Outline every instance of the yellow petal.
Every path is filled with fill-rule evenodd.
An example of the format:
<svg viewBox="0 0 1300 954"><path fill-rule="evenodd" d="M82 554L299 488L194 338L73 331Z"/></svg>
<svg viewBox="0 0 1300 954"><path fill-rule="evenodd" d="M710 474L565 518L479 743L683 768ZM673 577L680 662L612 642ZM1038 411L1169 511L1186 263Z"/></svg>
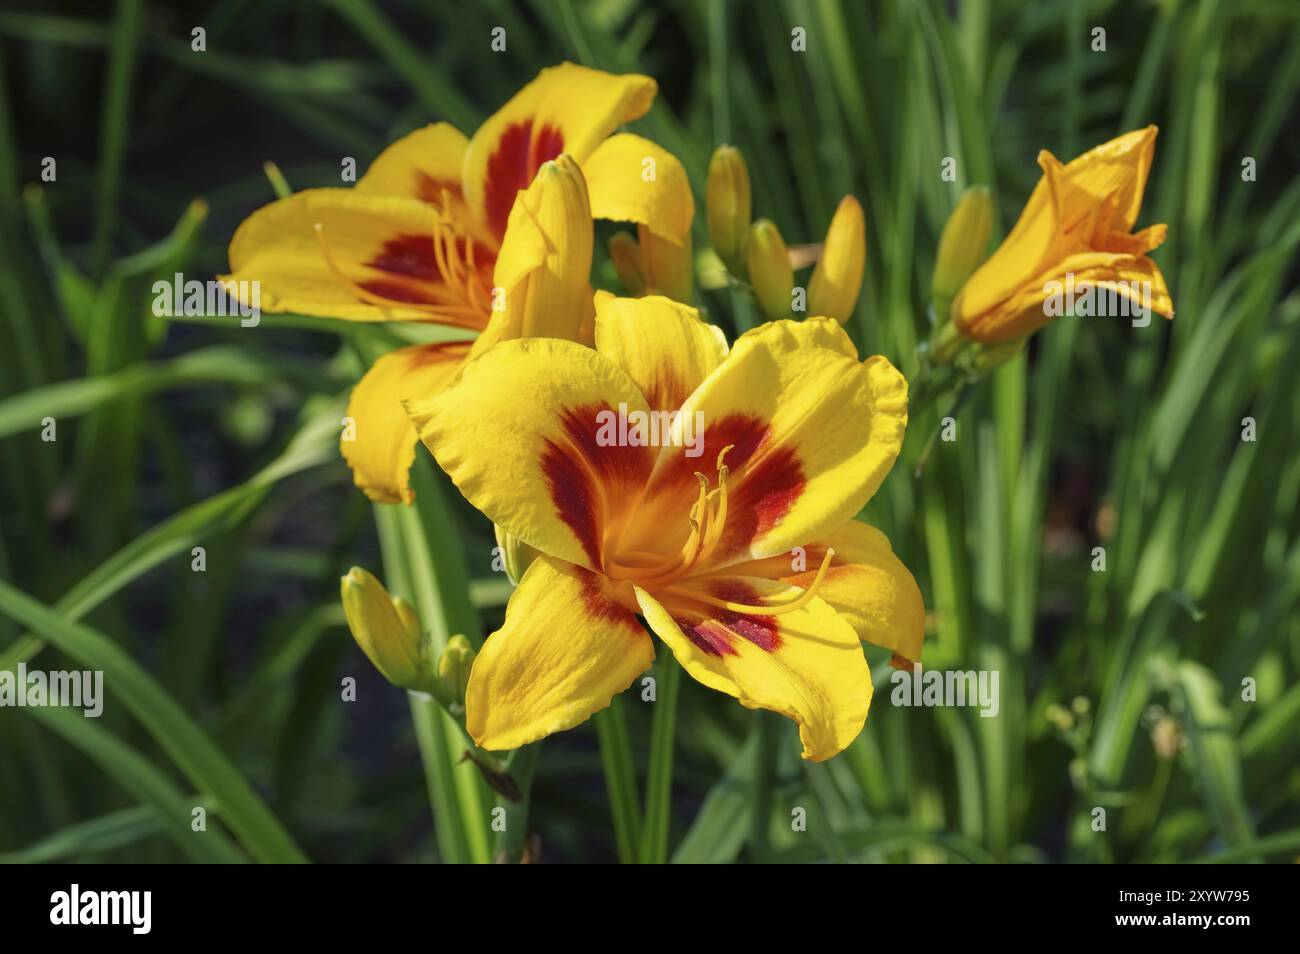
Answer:
<svg viewBox="0 0 1300 954"><path fill-rule="evenodd" d="M999 344L1014 341L1039 329L1054 319L1061 311L1049 312L1047 300L1063 293L1072 280L1076 299L1090 286L1105 286L1138 304L1142 302L1141 293L1136 294L1130 283L1150 283L1149 303L1152 310L1167 317L1172 317L1173 305L1163 275L1151 259L1122 253L1089 251L1068 256L1049 271L1027 282L1022 288L992 309L978 316L962 331L965 335L986 344ZM1062 309L1069 303L1062 300Z"/></svg>
<svg viewBox="0 0 1300 954"><path fill-rule="evenodd" d="M854 520L795 552L731 567L732 573L780 580L802 588L811 585L828 546L835 550L832 562L816 594L851 625L860 639L890 650L906 660L920 661L925 632L925 610L920 590L909 570L892 551L887 537L875 528Z"/></svg>
<svg viewBox="0 0 1300 954"><path fill-rule="evenodd" d="M872 695L871 675L858 639L850 625L823 601L815 597L803 607L780 615L742 615L677 596L659 598L638 587L635 594L647 624L671 649L686 671L700 683L733 696L747 707L767 709L785 715L798 723L804 757L818 762L836 755L851 743L864 725ZM801 592L785 584L753 577L723 576L694 581L690 585L712 597L740 602L787 601Z"/></svg>
<svg viewBox="0 0 1300 954"><path fill-rule="evenodd" d="M402 400L427 397L441 390L455 375L469 351L468 341L400 348L379 358L353 389L346 412L354 427L344 430L339 449L353 472L354 482L372 500L383 503L409 503L415 498L409 483L409 471L414 459L417 435L403 407Z"/></svg>
<svg viewBox="0 0 1300 954"><path fill-rule="evenodd" d="M781 321L762 326L738 338L726 360L685 401L679 421L683 426L704 417L703 453L689 457L683 444L662 447L646 497L624 539L624 549L647 550L680 525L698 491L697 470L707 470L727 446L729 504L724 528L710 563L720 565L774 555L822 536L851 519L879 488L901 447L907 419L907 385L901 374L880 355L859 363L853 345L836 320L811 317L803 322Z"/></svg>
<svg viewBox="0 0 1300 954"><path fill-rule="evenodd" d="M617 298L603 291L596 294L596 347L599 352L625 371L638 386L652 411L676 411L693 391L720 365L727 355L727 342L721 330L701 319L697 310L664 297Z"/></svg>
<svg viewBox="0 0 1300 954"><path fill-rule="evenodd" d="M466 136L448 123L440 122L415 130L388 146L374 161L356 185L356 191L379 195L416 198L438 205L444 192L461 196L461 172L468 141Z"/></svg>
<svg viewBox="0 0 1300 954"><path fill-rule="evenodd" d="M554 337L581 340L584 327L589 328L593 307L589 278L593 251L593 227L586 185L581 170L569 156L545 163L527 190L521 194L512 211L494 271L494 312L487 328L475 344L475 356L499 341L523 337Z"/></svg>
<svg viewBox="0 0 1300 954"><path fill-rule="evenodd" d="M1151 126L1124 134L1096 147L1073 160L1064 166L1064 176L1071 193L1065 200L1070 203L1090 202L1098 203L1113 192L1117 197L1113 229L1131 231L1139 214L1149 173L1153 160L1157 127ZM1084 193L1082 197L1075 195L1075 190Z"/></svg>
<svg viewBox="0 0 1300 954"><path fill-rule="evenodd" d="M636 135L624 133L611 136L598 146L581 164L587 179L593 216L602 219L639 223L670 243L681 245L689 233L694 216L694 199L684 167L676 157L656 144Z"/></svg>
<svg viewBox="0 0 1300 954"><path fill-rule="evenodd" d="M463 181L469 206L494 235L503 235L518 191L526 188L543 163L566 152L581 163L620 125L641 117L649 110L658 86L652 78L637 74L615 75L567 63L544 70L482 125L473 136L465 155Z"/></svg>
<svg viewBox="0 0 1300 954"><path fill-rule="evenodd" d="M435 251L433 237L438 214L429 204L413 198L381 196L340 189L314 189L300 192L261 208L242 223L234 235L229 250L231 273L227 280L260 282L261 309L268 312L289 312L362 321L431 320L477 329L486 322L486 298L481 311L466 308L463 297L445 281ZM492 251L476 248L478 267L491 269Z"/></svg>
<svg viewBox="0 0 1300 954"><path fill-rule="evenodd" d="M594 569L601 568L605 537L616 532L628 497L635 495L653 465L653 451L647 447L612 446L602 442L602 415L616 415L620 406L644 414L648 409L640 390L625 372L590 348L560 339L532 338L502 342L466 363L458 379L434 397L406 404L422 440L471 504L497 524L544 554Z"/></svg>
<svg viewBox="0 0 1300 954"><path fill-rule="evenodd" d="M1016 293L1050 264L1048 256L1057 235L1057 213L1052 182L1058 163L1045 152L1038 158L1045 171L1014 227L1002 243L965 283L952 307L952 317L964 334Z"/></svg>
<svg viewBox="0 0 1300 954"><path fill-rule="evenodd" d="M652 640L630 610L619 603L605 577L543 556L532 564L508 604L504 626L488 638L474 663L466 695L466 727L476 743L489 750L513 749L579 724L609 704L613 696L627 688L655 660Z"/></svg>
<svg viewBox="0 0 1300 954"><path fill-rule="evenodd" d="M1088 284L1093 284L1121 295L1137 305L1149 306L1151 310L1167 318L1172 318L1174 312L1172 300L1164 277L1155 262L1149 258L1143 257L1136 259L1125 259L1112 266L1080 271L1075 276L1076 289ZM1143 291L1148 291L1145 301ZM1144 289L1143 285L1149 285L1149 289Z"/></svg>
<svg viewBox="0 0 1300 954"><path fill-rule="evenodd" d="M866 258L865 218L860 203L849 194L842 199L828 229L821 257L814 270L808 289L808 314L815 316L829 316L843 322L850 317L856 305L862 282Z"/></svg>

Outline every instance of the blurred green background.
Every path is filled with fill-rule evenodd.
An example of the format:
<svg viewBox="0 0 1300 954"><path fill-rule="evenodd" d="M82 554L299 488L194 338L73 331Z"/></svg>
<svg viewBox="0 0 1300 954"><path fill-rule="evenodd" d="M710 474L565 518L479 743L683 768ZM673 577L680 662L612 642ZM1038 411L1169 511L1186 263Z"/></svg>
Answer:
<svg viewBox="0 0 1300 954"><path fill-rule="evenodd" d="M675 860L1056 861L1293 860L1300 856L1300 392L1300 302L1295 283L1300 224L1300 7L1287 0L1224 2L595 2L14 2L0 11L0 667L105 670L107 699L102 719L51 709L0 709L0 859L428 861L451 856L434 825L405 698L372 670L343 627L337 579L353 563L383 572L375 509L354 488L335 448L343 400L369 349L391 345L394 331L267 314L255 330L228 319L161 320L151 314L151 283L179 271L203 280L223 270L233 228L273 195L261 164L274 159L293 188L337 184L343 156L364 167L395 137L436 118L470 131L543 67L566 59L659 80L656 108L634 127L682 158L701 202L704 171L715 144L739 145L751 166L755 214L775 219L789 243L818 242L841 195L854 192L868 210L869 275L850 330L864 353L883 352L910 375L928 328L929 281L939 231L964 187L983 182L996 195L1000 237L1037 181L1039 148L1066 159L1121 132L1154 122L1162 130L1140 224L1169 223L1169 241L1154 255L1170 282L1178 317L1137 330L1119 322L1060 321L985 382L959 414L959 440L937 444L920 479L911 470L935 418L914 415L906 454L864 516L883 528L920 583L932 618L927 667L999 670L1002 710L892 708L886 659L870 651L878 692L866 729L847 752L825 765L801 763L792 727L685 680L678 719L668 846ZM542 744L529 820L542 861L608 861L620 856L592 723ZM469 579L468 615L486 634L499 623L510 584L492 569L492 527L450 493L451 510L378 515L460 550ZM637 772L648 764L651 708L632 693L619 700ZM699 303L732 332L755 318L739 294L705 291ZM608 257L598 250L595 285L618 288ZM208 806L208 837L191 836L192 806ZM507 52L488 52L495 26L507 28ZM340 702L343 677L357 679L357 701ZM792 28L806 29L807 53L791 52ZM420 487L439 481L421 450ZM807 832L791 832L792 809L806 810ZM206 29L206 52L191 50L193 27ZM205 547L206 572L192 571L194 546ZM957 182L939 176L947 156L956 158ZM56 419L57 440L40 439L45 417Z"/></svg>

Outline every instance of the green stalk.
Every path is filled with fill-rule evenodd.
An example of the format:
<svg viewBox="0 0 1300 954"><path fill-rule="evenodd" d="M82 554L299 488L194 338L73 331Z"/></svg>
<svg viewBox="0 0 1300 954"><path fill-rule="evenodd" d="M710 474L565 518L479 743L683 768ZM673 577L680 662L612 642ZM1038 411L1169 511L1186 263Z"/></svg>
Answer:
<svg viewBox="0 0 1300 954"><path fill-rule="evenodd" d="M762 862L767 860L771 852L770 833L778 733L777 714L758 710L754 716L756 720L757 754L751 794L752 806L750 843L754 860Z"/></svg>
<svg viewBox="0 0 1300 954"><path fill-rule="evenodd" d="M410 474L416 494L415 508L403 507L399 512L417 610L424 625L430 630L434 652L440 655L451 635L464 634L476 648L481 645L481 625L468 593L469 578L457 532L444 493L444 482L437 480L427 458L418 458ZM493 802L476 765L455 755L450 762L460 803L460 811L473 862L485 864L491 860L490 828L488 814ZM439 713L448 752L453 754L467 750L467 742L460 728L448 713Z"/></svg>
<svg viewBox="0 0 1300 954"><path fill-rule="evenodd" d="M124 156L129 133L132 85L142 29L143 7L141 0L119 0L113 29L100 131L100 162L96 193L97 204L93 245L93 259L97 271L101 271L107 263L110 243L115 222Z"/></svg>
<svg viewBox="0 0 1300 954"><path fill-rule="evenodd" d="M465 863L471 860L471 852L465 833L458 796L453 776L452 760L441 724L441 710L431 697L418 693L408 693L408 701L435 822L435 832L441 857L448 863Z"/></svg>
<svg viewBox="0 0 1300 954"><path fill-rule="evenodd" d="M499 862L516 863L526 860L529 809L531 804L531 790L541 744L534 743L514 751L509 758L505 771L518 789L518 799L512 800L500 795L496 806L504 811L504 827L497 835L495 860Z"/></svg>
<svg viewBox="0 0 1300 954"><path fill-rule="evenodd" d="M454 766L442 724L443 714L435 702L424 694L408 693L412 719L426 781L440 855L447 863L466 863L472 859L459 797L454 780ZM438 609L418 597L406 550L402 511L392 505L374 505L375 519L381 545L387 589L416 605L423 626L431 626Z"/></svg>
<svg viewBox="0 0 1300 954"><path fill-rule="evenodd" d="M613 821L617 852L620 862L627 864L636 863L641 832L640 802L628 728L620 697L615 696L609 707L596 714L594 722L598 737L600 754Z"/></svg>
<svg viewBox="0 0 1300 954"><path fill-rule="evenodd" d="M657 864L667 862L668 850L676 717L681 684L681 668L673 658L665 658L659 668L659 694L653 718L651 734L651 747L647 778L646 815L641 840L641 863Z"/></svg>

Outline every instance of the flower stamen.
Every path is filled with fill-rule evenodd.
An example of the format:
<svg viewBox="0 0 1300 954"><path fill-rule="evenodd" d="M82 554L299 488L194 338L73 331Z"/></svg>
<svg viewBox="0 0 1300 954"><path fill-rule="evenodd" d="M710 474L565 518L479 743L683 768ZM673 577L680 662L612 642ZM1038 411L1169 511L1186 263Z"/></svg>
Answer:
<svg viewBox="0 0 1300 954"><path fill-rule="evenodd" d="M431 318L445 324L477 330L484 326L485 318L481 310L474 305L469 290L472 284L468 275L458 290L451 283L446 286L453 291L457 290L470 299L468 304L458 305L421 301L409 301L391 297L372 291L348 276L343 270L333 253L326 236L324 226L320 223L314 223L313 228L316 234L322 255L331 273L351 291L361 301L381 307L427 312ZM434 247L435 264L444 279L451 273L448 267L450 262L446 254L446 226L440 242L438 226L435 226Z"/></svg>
<svg viewBox="0 0 1300 954"><path fill-rule="evenodd" d="M813 598L825 579L835 552L833 548L828 548L815 577L811 584L805 588L800 596L788 603L759 605L746 604L718 598L686 588L670 587L665 588L665 592L743 615L778 615L791 612L801 608Z"/></svg>

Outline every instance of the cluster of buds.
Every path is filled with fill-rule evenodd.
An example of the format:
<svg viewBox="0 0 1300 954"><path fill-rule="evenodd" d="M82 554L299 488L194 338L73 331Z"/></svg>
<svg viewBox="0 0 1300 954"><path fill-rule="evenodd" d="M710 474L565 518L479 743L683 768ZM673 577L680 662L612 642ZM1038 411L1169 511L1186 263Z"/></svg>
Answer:
<svg viewBox="0 0 1300 954"><path fill-rule="evenodd" d="M345 616L353 638L377 670L394 686L430 695L455 715L463 713L466 689L476 652L464 635L451 636L441 654L437 654L430 637L422 628L414 609L402 597L391 596L373 574L354 566L341 580L341 598Z"/></svg>
<svg viewBox="0 0 1300 954"><path fill-rule="evenodd" d="M856 306L864 274L866 258L865 217L860 203L851 194L844 197L831 221L823 244L793 256L777 226L768 218L752 219L752 195L748 170L742 155L732 146L717 147L709 164L706 193L709 230L712 247L732 282L749 286L766 319L827 315L846 322ZM795 266L817 261L806 292L795 284Z"/></svg>

